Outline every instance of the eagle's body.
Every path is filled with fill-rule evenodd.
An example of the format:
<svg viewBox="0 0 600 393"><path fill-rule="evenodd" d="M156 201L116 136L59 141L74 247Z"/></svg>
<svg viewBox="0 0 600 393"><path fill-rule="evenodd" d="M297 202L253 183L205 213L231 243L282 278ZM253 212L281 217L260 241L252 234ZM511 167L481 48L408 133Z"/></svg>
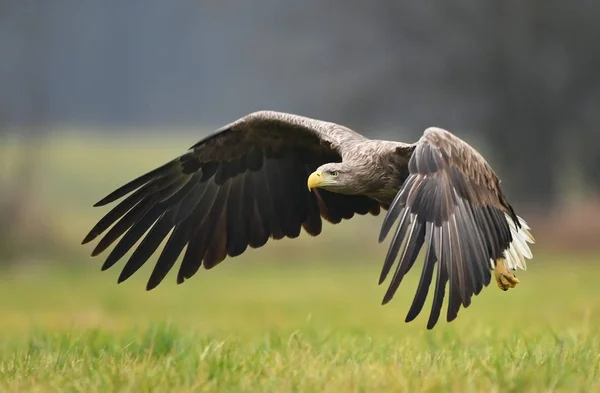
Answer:
<svg viewBox="0 0 600 393"><path fill-rule="evenodd" d="M257 248L266 244L269 238L298 237L302 228L313 237L322 232L322 218L335 224L359 214L379 214L382 209L387 210L379 240L383 240L398 220L381 275L380 283L385 279L399 254L399 261L384 300L391 300L403 277L412 266L424 245L426 253L422 276L406 321L414 319L421 311L437 264L437 276L428 328L432 328L439 318L446 285L450 284L447 321L455 319L461 304L467 308L473 296L490 283L492 269L502 290L513 286L519 281L507 269L525 268L525 258L533 257L527 244L534 242L526 223L517 216L502 192L499 180L484 158L470 146L449 132L438 128L428 128L415 144L369 139L342 125L275 111L259 111L239 119L198 142L180 157L122 186L95 205L104 205L132 193L102 218L84 239L86 244L113 225L92 252L96 256L124 234L107 258L103 270L113 265L148 231L122 271L119 282L128 278L144 264L167 235L171 233L146 287L151 290L161 282L185 248L177 279L180 283L194 275L202 264L208 270L225 259L242 254L248 246Z"/></svg>

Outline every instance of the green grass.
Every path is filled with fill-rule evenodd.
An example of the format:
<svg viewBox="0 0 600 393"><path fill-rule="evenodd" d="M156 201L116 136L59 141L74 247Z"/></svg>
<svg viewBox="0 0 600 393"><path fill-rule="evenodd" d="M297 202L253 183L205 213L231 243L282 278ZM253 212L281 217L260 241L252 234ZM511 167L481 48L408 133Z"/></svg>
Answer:
<svg viewBox="0 0 600 393"><path fill-rule="evenodd" d="M429 392L600 392L600 267L597 256L547 255L534 247L535 257L527 272L519 272L520 285L504 293L492 285L475 298L471 307L460 311L458 319L450 324L442 320L432 332L425 329L431 298L420 317L409 325L404 322L420 273L420 262L406 278L394 300L383 308L380 304L385 288L376 284L386 247L375 242L381 217L356 219L334 228L327 224L321 237L270 242L266 247L225 262L210 272L203 270L183 285L175 286L173 273L153 292L143 290L152 266L145 266L126 283L115 285L121 264L106 272L99 272L102 259L88 259L83 253L93 248L78 246L83 235L108 208L94 209L91 205L123 182L157 166L185 150L200 136L174 136L167 140L120 137L93 140L55 135L41 152L43 163L36 176L37 220L51 223L53 232L82 254L69 264L57 257L40 265L29 264L0 274L0 392L123 392ZM10 172L15 154L12 143L0 145L1 164Z"/></svg>
<svg viewBox="0 0 600 393"><path fill-rule="evenodd" d="M414 292L416 272L412 272L392 303L382 308L379 304L384 288L376 286L379 260L363 265L353 263L347 266L337 263L268 262L252 257L229 262L209 272L203 270L185 285L175 286L173 276L153 292L143 290L148 268L120 286L114 283L118 270L103 273L86 267L72 271L45 268L4 278L0 283L0 390L8 392L65 391L104 392L108 391L323 392L403 391L412 392L587 392L600 390L600 288L596 283L600 268L575 264L569 268L555 260L541 260L520 276L522 284L506 293L489 287L452 323L441 322L433 331L425 331L426 314L407 325L403 320Z"/></svg>

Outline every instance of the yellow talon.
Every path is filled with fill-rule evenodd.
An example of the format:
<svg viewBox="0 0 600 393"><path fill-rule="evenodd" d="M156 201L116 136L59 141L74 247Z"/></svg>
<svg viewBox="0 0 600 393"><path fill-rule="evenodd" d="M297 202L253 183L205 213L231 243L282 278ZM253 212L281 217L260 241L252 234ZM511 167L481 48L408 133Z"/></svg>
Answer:
<svg viewBox="0 0 600 393"><path fill-rule="evenodd" d="M504 263L504 259L500 258L496 260L494 272L498 287L504 291L508 290L510 288L514 288L519 282L518 278L512 273L508 271Z"/></svg>

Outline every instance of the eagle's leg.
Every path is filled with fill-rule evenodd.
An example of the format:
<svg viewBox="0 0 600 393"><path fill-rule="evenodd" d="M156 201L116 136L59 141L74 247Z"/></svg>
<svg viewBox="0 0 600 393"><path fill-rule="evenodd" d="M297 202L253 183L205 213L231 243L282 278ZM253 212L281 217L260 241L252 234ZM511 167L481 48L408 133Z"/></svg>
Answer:
<svg viewBox="0 0 600 393"><path fill-rule="evenodd" d="M496 260L494 272L498 287L502 290L505 291L510 288L514 288L519 282L518 278L512 273L507 270L503 257Z"/></svg>

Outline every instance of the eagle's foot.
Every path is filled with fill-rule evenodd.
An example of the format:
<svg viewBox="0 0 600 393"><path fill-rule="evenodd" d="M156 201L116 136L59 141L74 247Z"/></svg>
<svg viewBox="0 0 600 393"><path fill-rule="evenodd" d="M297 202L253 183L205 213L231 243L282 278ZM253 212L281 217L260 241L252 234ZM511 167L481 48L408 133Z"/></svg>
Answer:
<svg viewBox="0 0 600 393"><path fill-rule="evenodd" d="M514 288L519 282L518 278L512 273L508 271L504 263L504 259L497 259L494 271L497 284L500 289L504 291L508 290L510 288Z"/></svg>

